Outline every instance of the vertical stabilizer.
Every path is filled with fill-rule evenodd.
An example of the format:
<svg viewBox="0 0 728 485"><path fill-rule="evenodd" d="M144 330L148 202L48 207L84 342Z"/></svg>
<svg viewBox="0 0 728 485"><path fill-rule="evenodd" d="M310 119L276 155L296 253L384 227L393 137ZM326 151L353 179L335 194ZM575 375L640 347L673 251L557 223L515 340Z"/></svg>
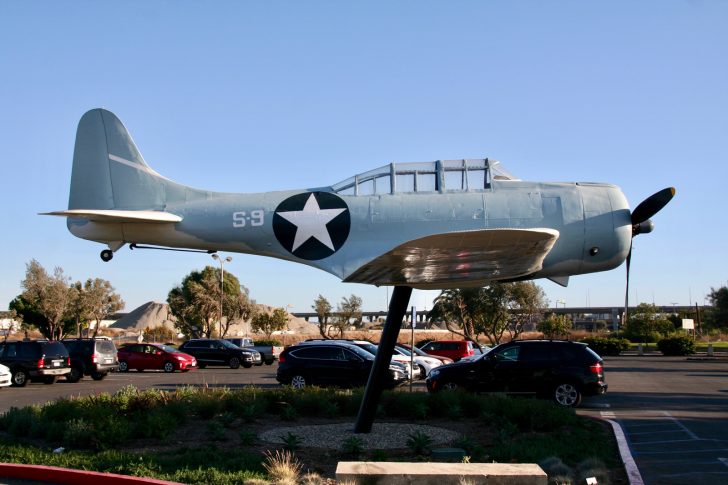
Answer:
<svg viewBox="0 0 728 485"><path fill-rule="evenodd" d="M163 210L165 203L165 189L168 184L175 184L162 177L151 169L144 160L122 122L112 112L102 109L94 109L84 114L78 125L74 154L69 203L69 209L113 209L136 210Z"/></svg>

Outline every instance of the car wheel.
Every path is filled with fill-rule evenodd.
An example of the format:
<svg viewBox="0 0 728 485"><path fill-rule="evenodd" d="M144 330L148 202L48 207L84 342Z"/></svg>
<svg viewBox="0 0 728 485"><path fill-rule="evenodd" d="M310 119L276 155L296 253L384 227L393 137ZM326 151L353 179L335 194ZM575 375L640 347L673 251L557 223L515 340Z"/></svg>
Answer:
<svg viewBox="0 0 728 485"><path fill-rule="evenodd" d="M58 378L57 376L45 376L44 378L43 376L42 382L47 385L50 385L55 384Z"/></svg>
<svg viewBox="0 0 728 485"><path fill-rule="evenodd" d="M450 381L451 382L446 382L441 386L441 390L448 391L457 391L460 387L457 383Z"/></svg>
<svg viewBox="0 0 728 485"><path fill-rule="evenodd" d="M239 358L235 357L231 357L229 361L229 367L232 369L236 369L240 367L240 362Z"/></svg>
<svg viewBox="0 0 728 485"><path fill-rule="evenodd" d="M19 387L23 387L28 384L29 377L26 371L21 369L17 369L12 371L12 376L11 380L12 382L12 386Z"/></svg>
<svg viewBox="0 0 728 485"><path fill-rule="evenodd" d="M424 366L420 364L418 366L420 370L420 379L424 379L427 375L427 372Z"/></svg>
<svg viewBox="0 0 728 485"><path fill-rule="evenodd" d="M103 372L93 372L91 375L92 379L98 381L103 380L107 375L107 373Z"/></svg>
<svg viewBox="0 0 728 485"><path fill-rule="evenodd" d="M126 361L120 361L119 364L119 371L122 372L128 372L129 369L128 364Z"/></svg>
<svg viewBox="0 0 728 485"><path fill-rule="evenodd" d="M565 382L557 385L555 388L553 394L554 401L561 406L570 407L576 407L581 403L582 395L578 388L573 383Z"/></svg>
<svg viewBox="0 0 728 485"><path fill-rule="evenodd" d="M275 359L266 359L265 362L266 365L272 365Z"/></svg>
<svg viewBox="0 0 728 485"><path fill-rule="evenodd" d="M82 379L83 375L83 370L77 367L72 367L70 373L66 375L66 381L73 383L75 383Z"/></svg>
<svg viewBox="0 0 728 485"><path fill-rule="evenodd" d="M307 383L307 382L304 376L298 374L293 376L291 380L291 386L296 389L302 389L306 387Z"/></svg>
<svg viewBox="0 0 728 485"><path fill-rule="evenodd" d="M174 364L171 362L167 361L166 363L165 361L163 368L164 372L169 373L171 373L175 371Z"/></svg>
<svg viewBox="0 0 728 485"><path fill-rule="evenodd" d="M250 363L243 363L243 367L246 368L251 368L252 366L252 364Z"/></svg>

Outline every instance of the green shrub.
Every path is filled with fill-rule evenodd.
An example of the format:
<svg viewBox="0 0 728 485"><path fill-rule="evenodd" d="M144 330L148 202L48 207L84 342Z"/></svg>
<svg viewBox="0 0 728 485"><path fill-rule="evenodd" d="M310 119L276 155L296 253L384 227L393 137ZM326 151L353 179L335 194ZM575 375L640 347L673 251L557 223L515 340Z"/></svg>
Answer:
<svg viewBox="0 0 728 485"><path fill-rule="evenodd" d="M426 434L418 430L417 432L410 434L406 442L407 446L411 449L414 454L419 455L424 455L429 452L430 448L432 445L432 439Z"/></svg>
<svg viewBox="0 0 728 485"><path fill-rule="evenodd" d="M630 341L627 339L595 337L589 337L580 341L585 343L595 352L601 356L618 356L621 352L629 350L630 345Z"/></svg>
<svg viewBox="0 0 728 485"><path fill-rule="evenodd" d="M695 343L692 338L685 336L673 336L658 341L657 344L658 349L666 356L680 356L695 354Z"/></svg>
<svg viewBox="0 0 728 485"><path fill-rule="evenodd" d="M283 344L281 341L274 339L263 339L259 340L254 340L253 344L257 346L283 346Z"/></svg>

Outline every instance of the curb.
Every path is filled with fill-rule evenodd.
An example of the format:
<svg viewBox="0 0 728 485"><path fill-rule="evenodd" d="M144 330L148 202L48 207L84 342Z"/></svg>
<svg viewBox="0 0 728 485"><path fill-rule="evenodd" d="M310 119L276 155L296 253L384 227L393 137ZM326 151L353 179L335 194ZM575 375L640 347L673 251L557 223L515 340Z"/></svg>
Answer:
<svg viewBox="0 0 728 485"><path fill-rule="evenodd" d="M7 463L0 463L0 477L23 479L51 483L58 485L96 485L102 483L106 485L127 485L131 484L168 485L184 485L179 483L149 478L90 471L68 469L57 467L38 465L30 465Z"/></svg>
<svg viewBox="0 0 728 485"><path fill-rule="evenodd" d="M600 418L607 422L612 426L618 446L621 458L625 467L625 468L630 485L645 485L637 466L631 453L627 440L621 427L615 420Z"/></svg>

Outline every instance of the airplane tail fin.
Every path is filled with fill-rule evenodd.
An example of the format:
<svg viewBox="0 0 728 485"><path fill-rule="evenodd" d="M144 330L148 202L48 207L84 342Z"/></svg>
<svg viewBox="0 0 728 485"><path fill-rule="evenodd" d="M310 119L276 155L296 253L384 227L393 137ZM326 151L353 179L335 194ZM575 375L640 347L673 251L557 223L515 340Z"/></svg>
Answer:
<svg viewBox="0 0 728 485"><path fill-rule="evenodd" d="M112 112L102 109L93 109L84 114L78 125L75 145L69 202L69 209L163 210L169 199L181 186L159 175L147 165L122 122Z"/></svg>

